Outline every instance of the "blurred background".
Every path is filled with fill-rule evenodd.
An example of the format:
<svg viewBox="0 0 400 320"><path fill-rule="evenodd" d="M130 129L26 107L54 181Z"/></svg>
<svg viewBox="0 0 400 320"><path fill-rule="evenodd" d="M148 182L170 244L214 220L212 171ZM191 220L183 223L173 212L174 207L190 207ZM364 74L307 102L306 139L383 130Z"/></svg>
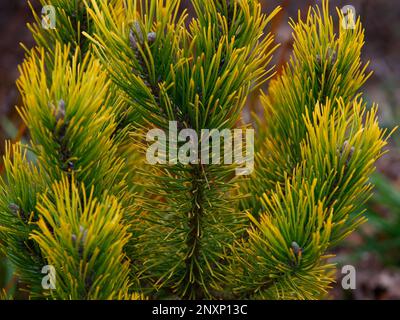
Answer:
<svg viewBox="0 0 400 320"><path fill-rule="evenodd" d="M399 132L389 141L388 152L379 162L377 172L372 179L376 186L374 195L366 207L369 222L336 249L338 268L342 265L354 265L357 271L357 289L344 291L341 287L341 272L337 276L337 283L328 298L333 299L400 299L400 153ZM375 72L364 88L365 98L371 105L373 101L379 104L381 125L390 129L400 124L400 2L396 0L331 0L331 9L351 5L355 7L363 22L366 32L366 42L364 50L364 61L371 61L369 69ZM23 61L24 53L19 44L23 43L30 47L34 44L25 24L33 19L26 0L0 0L0 155L4 154L4 141L8 139L13 141L29 139L14 106L22 104L14 83L18 77L18 65ZM261 0L265 12L270 12L278 5L284 9L273 21L270 27L281 47L276 53L274 60L278 72L290 55L292 46L291 30L288 24L289 17L296 18L299 9L304 14L309 6L321 2L317 0ZM0 256L0 288L5 288L10 294L14 290L17 280L13 275L13 271L4 258ZM252 110L260 110L259 99L255 95L249 98L248 105ZM190 0L183 0L183 7L188 7L191 11ZM39 14L40 8L37 0L32 2ZM0 175L4 169L0 160Z"/></svg>

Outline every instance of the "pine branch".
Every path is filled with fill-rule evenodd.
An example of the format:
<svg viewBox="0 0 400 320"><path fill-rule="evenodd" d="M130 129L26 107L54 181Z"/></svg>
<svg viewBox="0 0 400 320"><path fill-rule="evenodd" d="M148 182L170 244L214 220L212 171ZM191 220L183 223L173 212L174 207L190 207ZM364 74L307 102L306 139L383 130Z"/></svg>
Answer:
<svg viewBox="0 0 400 320"><path fill-rule="evenodd" d="M41 218L38 223L38 229L33 232L32 239L37 242L50 263L57 270L55 289L50 291L51 297L55 299L102 299L129 299L130 274L130 264L124 253L124 247L129 239L127 227L123 222L123 215L122 210L116 198L107 196L103 199L95 200L93 186L90 191L83 186L77 188L72 178L72 184L65 178L59 183L54 183L50 195L42 195L37 208ZM81 197L89 193L88 197Z"/></svg>
<svg viewBox="0 0 400 320"><path fill-rule="evenodd" d="M76 0L72 1L68 0L52 0L51 2L44 0L40 0L40 4L43 6L51 5L55 10L54 14L55 24L55 28L43 28L42 23L42 18L36 12L30 2L28 2L34 18L34 23L28 23L28 27L34 37L36 44L40 47L45 48L50 52L54 52L57 44L58 43L71 45L71 58L77 48L80 53L80 57L81 61L91 51L90 44L82 34L84 32L91 34L94 32L94 25L87 13L87 9L84 0ZM121 3L121 0L109 0L106 2L110 5L114 5L117 3Z"/></svg>
<svg viewBox="0 0 400 320"><path fill-rule="evenodd" d="M249 237L236 245L232 259L232 271L237 292L263 298L317 298L324 294L333 280L330 264L326 262L327 252L365 221L361 208L370 195L371 189L368 179L374 169L374 163L382 154L382 148L386 145L385 132L379 128L375 107L367 112L358 92L367 77L360 61L361 50L363 43L363 30L358 20L355 30L341 30L337 38L334 33L333 19L329 15L328 1L324 1L322 11L317 8L310 11L306 20L293 25L295 42L293 58L280 77L271 84L268 96L264 96L267 124L256 163L256 174L248 189L254 196L247 205L253 205L251 218L254 225L249 231ZM239 271L242 276L236 281Z"/></svg>
<svg viewBox="0 0 400 320"><path fill-rule="evenodd" d="M115 137L114 132L117 125L111 110L107 105L109 82L98 61L88 57L79 65L77 52L70 61L70 50L57 45L54 54L53 70L49 76L46 66L44 49L37 53L33 52L20 68L21 76L18 83L25 107L19 109L22 117L30 130L32 140L30 149L35 153L40 174L35 171L15 178L9 174L8 181L2 184L3 192L3 207L7 206L24 220L24 233L13 238L7 234L9 249L7 254L18 268L22 278L31 286L32 296L45 294L40 284L42 267L48 264L49 257L42 254L43 250L29 238L29 234L37 230L36 224L42 213L37 210L41 200L37 196L56 182L67 178L70 183L84 184L87 191L97 198L101 198L108 194L118 196L119 201L125 205L129 204L131 195L126 194L125 175L122 171L125 162L118 155L118 146L126 133ZM11 233L13 221L6 218L3 210L1 218L7 229L7 233ZM21 172L24 167L29 168L34 165L27 163L25 158L20 158L16 164ZM13 200L8 197L18 197L18 193L30 196L29 205L17 198ZM9 163L6 167L6 173L14 171ZM12 184L18 185L21 191L11 189ZM29 186L40 189L30 191ZM104 246L101 251L106 254L107 250ZM16 156L22 152L15 151ZM33 261L25 261L30 257ZM53 201L58 201L56 195ZM82 198L90 195L83 194Z"/></svg>
<svg viewBox="0 0 400 320"><path fill-rule="evenodd" d="M254 1L237 1L225 8L210 1L193 1L197 14L197 19L192 20L188 31L185 26L186 14L178 15L179 1L150 1L147 5L142 1L135 1L133 5L128 4L125 11L118 7L111 9L102 2L97 6L92 0L93 10L89 10L98 31L91 39L96 45L95 50L103 63L108 65L111 78L130 97L132 102L142 108L145 119L152 125L169 131L169 121L177 121L178 130L190 128L200 132L204 128L233 128L239 117L248 93L264 81L269 71L265 67L271 61L272 37L268 35L259 41L266 25L275 13L268 17L262 14L260 5ZM143 258L143 276L159 290L171 289L183 298L196 298L211 297L211 289L222 290L220 285L223 274L224 247L243 229L243 215L237 211L230 196L235 192L231 169L218 166L202 166L195 164L184 166L177 165L146 169L151 183L146 184L148 192L143 201L138 200L137 207L144 209L138 231L139 236L138 249Z"/></svg>
<svg viewBox="0 0 400 320"><path fill-rule="evenodd" d="M45 186L41 177L41 171L37 168L27 161L27 153L26 148L18 144L12 146L8 143L4 160L6 179L0 179L0 236L5 245L3 250L10 261L17 268L17 272L21 282L27 284L32 293L32 298L40 297L41 288L41 270L43 266L47 264L38 247L29 237L31 232L35 229L34 223L38 218L35 208L37 194L45 191Z"/></svg>
<svg viewBox="0 0 400 320"><path fill-rule="evenodd" d="M336 108L338 98L344 99L345 104L353 101L357 96L362 86L371 74L366 74L367 65L363 65L361 61L361 52L364 42L364 32L359 20L353 30L340 29L338 36L334 31L333 19L329 14L328 3L324 1L322 11L317 7L309 11L307 18L303 22L300 18L297 23L292 22L294 42L293 56L279 77L271 83L268 94L262 97L265 108L265 120L267 129L263 138L258 140L260 144L257 149L261 149L256 160L260 166L259 174L255 180L262 183L262 193L274 187L276 182L284 182L286 173L290 174L299 162L301 141L305 138L307 129L303 120L303 114L307 111L311 113L317 103L325 104L328 100L333 104L332 109Z"/></svg>

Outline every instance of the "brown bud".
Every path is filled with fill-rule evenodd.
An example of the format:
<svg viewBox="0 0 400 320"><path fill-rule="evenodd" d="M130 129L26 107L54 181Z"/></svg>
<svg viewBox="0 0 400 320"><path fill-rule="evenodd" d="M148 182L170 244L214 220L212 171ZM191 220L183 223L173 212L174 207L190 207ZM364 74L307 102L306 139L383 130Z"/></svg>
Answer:
<svg viewBox="0 0 400 320"><path fill-rule="evenodd" d="M20 207L14 203L10 203L8 207L9 207L9 208L13 214L13 215L18 216L20 211Z"/></svg>
<svg viewBox="0 0 400 320"><path fill-rule="evenodd" d="M337 59L337 54L335 50L330 48L328 50L327 57L331 65L335 64L335 63Z"/></svg>
<svg viewBox="0 0 400 320"><path fill-rule="evenodd" d="M139 44L143 43L144 39L143 40L143 35L139 22L135 21L132 25L132 27L130 30L129 38L132 49L136 50L138 47L138 42Z"/></svg>
<svg viewBox="0 0 400 320"><path fill-rule="evenodd" d="M148 33L147 39L149 44L153 44L156 40L157 34L155 32L152 32Z"/></svg>
<svg viewBox="0 0 400 320"><path fill-rule="evenodd" d="M291 246L296 257L297 257L301 254L302 250L302 249L298 244L298 243L293 241L291 245Z"/></svg>
<svg viewBox="0 0 400 320"><path fill-rule="evenodd" d="M60 120L64 120L66 114L66 110L65 103L63 99L61 99L58 103L58 107L56 111L55 116L57 123Z"/></svg>
<svg viewBox="0 0 400 320"><path fill-rule="evenodd" d="M317 64L320 65L322 64L322 60L320 55L318 54L317 53L316 58Z"/></svg>
<svg viewBox="0 0 400 320"><path fill-rule="evenodd" d="M86 240L87 236L88 230L86 229L82 226L79 227L80 232L82 235L81 241L82 245L83 245Z"/></svg>
<svg viewBox="0 0 400 320"><path fill-rule="evenodd" d="M340 151L339 149L338 152L338 153L341 158L347 151L348 149L348 155L346 161L346 165L350 164L349 163L349 162L353 156L355 149L352 145L351 147L348 140L346 140L343 144Z"/></svg>

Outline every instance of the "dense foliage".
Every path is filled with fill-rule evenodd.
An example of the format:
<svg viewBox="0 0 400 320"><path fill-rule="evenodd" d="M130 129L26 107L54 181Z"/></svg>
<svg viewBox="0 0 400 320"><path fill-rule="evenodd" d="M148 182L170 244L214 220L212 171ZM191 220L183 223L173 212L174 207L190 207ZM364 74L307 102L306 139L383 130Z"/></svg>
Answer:
<svg viewBox="0 0 400 320"><path fill-rule="evenodd" d="M191 0L197 17L190 19L178 0L50 1L57 13L57 29L43 30L39 16L30 27L38 46L28 51L17 85L24 100L19 111L30 132L31 144L8 144L5 160L5 175L0 188L0 248L16 268L19 278L27 287L32 298L74 299L207 298L315 299L324 296L334 280L334 266L329 262L330 250L365 221L361 207L371 194L370 175L386 141L377 121L377 107L368 110L359 91L369 76L360 58L364 39L360 20L353 29L336 28L326 0L320 8L311 8L305 20L292 21L294 48L292 58L281 74L271 81L268 92L261 95L265 114L257 119L255 171L248 179L234 174L238 164L173 163L152 165L146 162L146 133L154 127L169 133L172 120L180 130L193 129L200 136L203 129L245 129L241 121L247 97L274 75L270 65L275 47L273 35L264 33L279 8L269 15L264 14L258 0ZM56 271L56 289L42 289L42 267L52 265ZM168 155L178 147L168 133ZM35 155L34 162L27 159L27 151Z"/></svg>

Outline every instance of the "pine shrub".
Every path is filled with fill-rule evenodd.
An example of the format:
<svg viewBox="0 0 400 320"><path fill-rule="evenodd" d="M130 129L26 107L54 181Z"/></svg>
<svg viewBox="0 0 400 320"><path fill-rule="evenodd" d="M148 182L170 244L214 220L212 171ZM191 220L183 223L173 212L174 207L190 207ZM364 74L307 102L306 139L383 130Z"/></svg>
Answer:
<svg viewBox="0 0 400 320"><path fill-rule="evenodd" d="M386 142L386 133L378 126L376 105L369 109L362 98L361 88L370 75L361 61L364 33L359 19L352 30L335 24L326 0L321 7L310 8L305 19L292 20L294 44L292 57L279 76L275 74L271 62L276 46L273 35L264 32L280 8L266 16L257 0L192 0L196 17L190 19L178 0L89 0L85 1L53 0L57 19L57 29L43 29L38 14L29 26L37 45L27 51L17 84L24 103L18 110L30 133L30 145L8 143L4 159L5 176L0 182L0 249L16 269L17 275L33 299L136 299L149 298L172 299L317 299L325 296L335 279L331 250L365 221L362 206L371 194L370 176ZM260 94L264 108L262 116L254 115L256 131L254 172L249 176L237 175L238 163L205 164L198 161L199 150L187 165L175 160L153 166L146 161L149 129L156 128L166 133L166 154L173 154L181 144L171 138L171 122L180 130L192 129L202 138L201 130L251 130L243 121L247 97L272 78L268 91ZM55 289L47 290L42 287L43 266L51 266L56 270ZM338 11L339 22L344 16Z"/></svg>

